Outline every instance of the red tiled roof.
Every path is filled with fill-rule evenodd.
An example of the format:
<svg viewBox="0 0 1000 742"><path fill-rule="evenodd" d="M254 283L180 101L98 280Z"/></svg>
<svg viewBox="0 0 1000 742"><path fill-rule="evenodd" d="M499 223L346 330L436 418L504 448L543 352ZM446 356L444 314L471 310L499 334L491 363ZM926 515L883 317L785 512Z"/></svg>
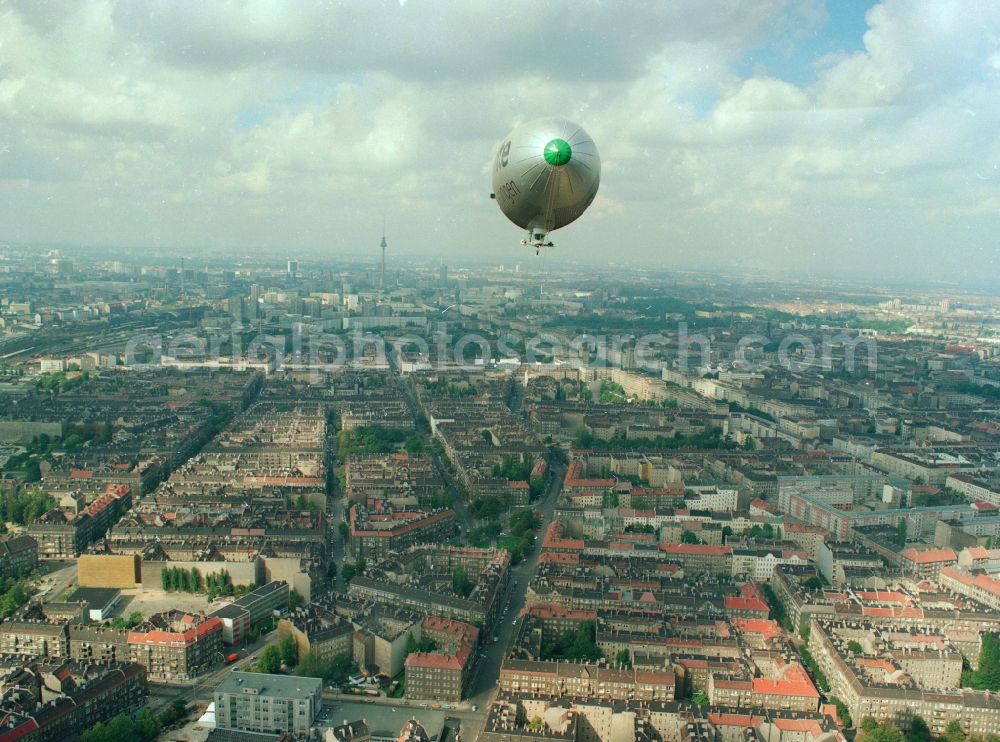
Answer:
<svg viewBox="0 0 1000 742"><path fill-rule="evenodd" d="M31 734L37 730L39 726L36 720L31 718L27 718L16 726L10 729L0 732L0 742L15 742ZM5 714L0 717L0 724L5 728L12 718L10 714Z"/></svg>
<svg viewBox="0 0 1000 742"><path fill-rule="evenodd" d="M757 727L764 721L763 717L750 714L722 713L717 713L713 712L708 714L708 718L710 723L715 726L736 726L745 728L750 727Z"/></svg>
<svg viewBox="0 0 1000 742"><path fill-rule="evenodd" d="M182 632L163 630L154 630L146 632L138 631L128 631L127 642L131 644L147 645L152 644L169 644L175 646L183 645L189 646L201 640L211 633L222 630L222 621L217 617L210 617L191 628Z"/></svg>
<svg viewBox="0 0 1000 742"><path fill-rule="evenodd" d="M579 553L546 552L539 555L539 563L562 564L579 564L581 556Z"/></svg>
<svg viewBox="0 0 1000 742"><path fill-rule="evenodd" d="M596 610L569 609L557 604L538 604L527 607L526 613L542 619L555 618L563 618L572 620L587 621L595 621L597 616Z"/></svg>
<svg viewBox="0 0 1000 742"><path fill-rule="evenodd" d="M931 549L924 551L919 551L912 546L900 552L900 556L917 564L927 564L943 562L955 562L957 557L954 551L948 548L942 549Z"/></svg>
<svg viewBox="0 0 1000 742"><path fill-rule="evenodd" d="M755 598L747 598L731 596L724 597L724 605L726 610L744 610L762 612L768 612L768 606L763 600Z"/></svg>
<svg viewBox="0 0 1000 742"><path fill-rule="evenodd" d="M946 567L941 570L941 576L947 576L965 585L972 587L976 587L994 595L1000 597L1000 580L995 579L983 574L972 575L950 567Z"/></svg>
<svg viewBox="0 0 1000 742"><path fill-rule="evenodd" d="M733 624L740 632L759 634L768 639L782 635L781 629L774 620L762 619L742 619L738 618L733 620Z"/></svg>
<svg viewBox="0 0 1000 742"><path fill-rule="evenodd" d="M773 695L801 697L819 699L819 694L806 672L799 664L793 663L786 670L781 679L755 678L751 681L754 693Z"/></svg>
<svg viewBox="0 0 1000 742"><path fill-rule="evenodd" d="M579 460L575 460L568 466L564 479L564 486L566 489L581 488L610 488L614 486L616 480L612 479L586 479L581 477L583 470L583 463Z"/></svg>
<svg viewBox="0 0 1000 742"><path fill-rule="evenodd" d="M731 547L706 544L660 544L659 549L669 554L697 556L724 556L732 553Z"/></svg>
<svg viewBox="0 0 1000 742"><path fill-rule="evenodd" d="M563 523L559 521L554 521L549 525L543 538L542 545L542 549L566 549L576 551L582 551L585 546L583 539L567 539L563 538L565 527Z"/></svg>

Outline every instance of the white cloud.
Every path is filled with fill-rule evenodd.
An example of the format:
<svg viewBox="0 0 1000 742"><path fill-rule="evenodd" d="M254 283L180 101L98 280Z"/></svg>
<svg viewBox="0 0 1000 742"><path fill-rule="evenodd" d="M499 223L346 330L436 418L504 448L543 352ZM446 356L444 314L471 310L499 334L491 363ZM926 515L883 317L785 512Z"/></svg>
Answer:
<svg viewBox="0 0 1000 742"><path fill-rule="evenodd" d="M887 0L869 10L863 50L818 58L816 84L801 88L783 79L782 70L741 76L748 54L766 44L796 44L822 29L828 14L820 2L526 3L514 9L483 4L409 2L405 4L118 3L0 4L0 240L332 250L366 244L384 212L400 230L393 248L509 255L520 237L488 200L487 168L493 144L517 121L554 113L577 119L592 133L602 154L604 183L591 218L570 227L560 239L580 255L603 256L610 241L625 241L636 256L722 264L739 259L779 267L817 268L825 251L843 251L856 265L919 272L932 264L949 229L957 235L949 251L970 263L995 248L1000 152L1000 5ZM978 273L956 259L952 272ZM858 247L877 233L876 250Z"/></svg>

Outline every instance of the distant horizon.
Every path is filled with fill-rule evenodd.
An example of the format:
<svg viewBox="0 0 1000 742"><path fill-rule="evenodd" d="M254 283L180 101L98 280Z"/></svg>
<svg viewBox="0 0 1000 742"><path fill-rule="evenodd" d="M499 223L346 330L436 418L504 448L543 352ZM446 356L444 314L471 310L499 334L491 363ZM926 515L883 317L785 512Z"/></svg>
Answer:
<svg viewBox="0 0 1000 742"><path fill-rule="evenodd" d="M563 263L557 246L546 256L535 256L532 250L518 244L513 246L508 260L501 256L446 256L413 251L402 255L393 253L391 244L387 251L387 272L392 274L395 258L401 266L425 266L431 268L443 262L451 270L479 270L502 267L513 275L515 266L520 266L520 273L527 276L563 273L572 274L578 267L598 267L663 277L673 274L695 278L712 278L809 282L828 281L853 287L882 286L914 291L931 290L994 295L1000 300L1000 276L981 275L967 280L875 276L864 273L834 273L819 276L814 270L780 270L773 268L741 271L735 266L705 265L664 265L654 261L629 263L623 261L603 260L587 255ZM315 250L281 252L277 249L258 251L254 254L239 255L223 248L209 249L200 247L158 246L159 255L150 255L148 246L133 245L125 246L78 245L50 243L37 244L0 243L0 252L5 248L44 255L46 251L57 250L69 260L82 255L99 255L106 261L140 259L142 265L161 265L173 260L185 259L189 268L230 266L251 259L255 265L272 263L275 270L281 270L287 260L298 260L301 273L315 267L328 267L341 263L355 267L370 263L373 270L377 270L380 256L377 246L367 251L363 248L325 254ZM115 251L123 251L127 254L115 256Z"/></svg>

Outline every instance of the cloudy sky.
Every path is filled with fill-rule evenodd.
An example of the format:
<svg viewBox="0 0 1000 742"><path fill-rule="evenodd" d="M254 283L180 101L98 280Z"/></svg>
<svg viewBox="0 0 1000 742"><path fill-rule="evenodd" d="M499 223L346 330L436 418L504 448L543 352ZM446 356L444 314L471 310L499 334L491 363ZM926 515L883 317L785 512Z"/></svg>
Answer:
<svg viewBox="0 0 1000 742"><path fill-rule="evenodd" d="M520 233L488 198L492 147L517 123L548 114L573 118L588 129L602 153L603 175L599 198L579 222L555 234L558 249L542 259L554 268L577 257L671 267L716 267L966 281L1000 275L1000 3L990 0L719 0L527 2L471 0L224 2L169 0L0 0L0 243L176 248L233 254L354 254L377 244L384 214L392 253L527 262Z"/></svg>

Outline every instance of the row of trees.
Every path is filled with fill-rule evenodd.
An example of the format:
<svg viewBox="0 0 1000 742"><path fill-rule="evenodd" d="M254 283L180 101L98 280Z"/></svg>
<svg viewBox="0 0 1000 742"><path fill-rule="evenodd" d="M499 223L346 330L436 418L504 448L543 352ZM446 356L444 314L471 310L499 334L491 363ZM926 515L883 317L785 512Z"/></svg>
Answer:
<svg viewBox="0 0 1000 742"><path fill-rule="evenodd" d="M201 591L204 585L201 573L195 567L189 570L179 567L168 567L161 570L161 585L163 590L168 592L173 591L179 591L192 593Z"/></svg>
<svg viewBox="0 0 1000 742"><path fill-rule="evenodd" d="M211 573L204 577L196 567L189 569L178 567L166 567L161 572L161 586L164 591L170 592L174 591L191 593L206 592L210 600L220 595L235 595L238 591L234 585L231 577L227 570Z"/></svg>
<svg viewBox="0 0 1000 742"><path fill-rule="evenodd" d="M208 574L205 579L206 588L210 601L219 595L234 595L236 591L231 578L227 570L220 570L219 572Z"/></svg>
<svg viewBox="0 0 1000 742"><path fill-rule="evenodd" d="M162 726L161 720L156 718L147 708L142 708L134 718L123 713L119 714L106 723L98 723L82 734L82 742L151 742L159 736Z"/></svg>

